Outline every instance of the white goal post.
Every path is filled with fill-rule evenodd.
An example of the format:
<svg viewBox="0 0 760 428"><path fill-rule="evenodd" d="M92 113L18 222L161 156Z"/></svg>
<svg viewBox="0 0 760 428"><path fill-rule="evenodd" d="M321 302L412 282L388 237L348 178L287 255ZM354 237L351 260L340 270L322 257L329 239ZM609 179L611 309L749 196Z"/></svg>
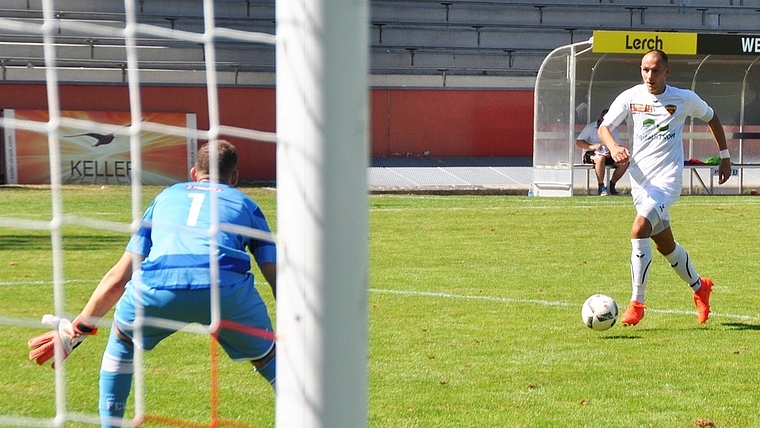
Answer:
<svg viewBox="0 0 760 428"><path fill-rule="evenodd" d="M369 161L368 138L368 1L312 0L277 0L277 85L278 281L277 323L278 345L276 424L278 428L305 427L358 427L367 425L367 406L368 322L367 318L368 268L368 197L366 173Z"/></svg>

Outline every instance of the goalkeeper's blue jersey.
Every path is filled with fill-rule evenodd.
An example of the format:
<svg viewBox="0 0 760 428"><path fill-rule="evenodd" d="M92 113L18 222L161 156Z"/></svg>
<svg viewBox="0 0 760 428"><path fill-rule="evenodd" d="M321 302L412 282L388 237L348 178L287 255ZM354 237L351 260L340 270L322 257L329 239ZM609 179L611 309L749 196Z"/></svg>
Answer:
<svg viewBox="0 0 760 428"><path fill-rule="evenodd" d="M211 239L216 239L217 247L216 256L219 268L219 286L227 286L248 280L251 276L251 261L246 249L250 250L258 264L276 263L276 248L273 242L254 238L238 233L225 231L224 224L270 232L269 226L259 206L250 198L239 190L224 184L218 184L212 188L208 182L189 182L176 184L166 189L155 198L143 215L141 228L131 237L126 250L146 257L141 264L141 281L147 286L157 289L198 289L209 288L211 283L210 258ZM214 236L210 236L212 191L217 198L219 232Z"/></svg>

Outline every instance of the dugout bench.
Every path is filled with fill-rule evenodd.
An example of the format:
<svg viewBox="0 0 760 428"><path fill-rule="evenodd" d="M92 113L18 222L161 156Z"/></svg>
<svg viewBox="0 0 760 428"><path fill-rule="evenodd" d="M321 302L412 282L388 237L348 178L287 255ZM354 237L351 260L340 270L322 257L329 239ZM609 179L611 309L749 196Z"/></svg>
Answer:
<svg viewBox="0 0 760 428"><path fill-rule="evenodd" d="M714 194L715 178L717 174L718 165L710 164L684 164L684 170L689 170L688 190L688 194L694 194L696 189L700 189L706 194L710 195ZM740 161L737 163L732 163L731 177L739 177L739 194L743 194L745 190L744 169L760 169L760 163L743 163L743 143L739 148L739 152L736 157ZM585 169L586 176L584 188L586 196L591 194L591 176L595 176L594 165L585 163L572 164L574 169ZM760 140L760 132L736 132L730 134L728 138L735 139L742 141L747 140ZM605 185L608 185L610 174L614 166L605 166Z"/></svg>

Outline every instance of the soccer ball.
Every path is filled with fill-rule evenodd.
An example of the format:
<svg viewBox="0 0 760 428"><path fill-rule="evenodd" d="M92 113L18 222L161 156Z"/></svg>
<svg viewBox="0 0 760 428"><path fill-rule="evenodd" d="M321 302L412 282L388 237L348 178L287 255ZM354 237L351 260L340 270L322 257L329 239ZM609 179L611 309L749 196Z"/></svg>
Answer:
<svg viewBox="0 0 760 428"><path fill-rule="evenodd" d="M603 331L608 329L615 325L618 317L618 308L616 302L609 296L602 294L594 294L587 299L583 304L581 313L583 323L588 327L596 331Z"/></svg>

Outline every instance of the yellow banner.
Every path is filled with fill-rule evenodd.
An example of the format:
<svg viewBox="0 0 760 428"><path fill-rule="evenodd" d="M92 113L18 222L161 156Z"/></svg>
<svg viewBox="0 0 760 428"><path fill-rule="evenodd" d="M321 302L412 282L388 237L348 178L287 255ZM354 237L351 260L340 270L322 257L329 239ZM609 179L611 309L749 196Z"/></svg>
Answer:
<svg viewBox="0 0 760 428"><path fill-rule="evenodd" d="M697 33L689 33L649 32L627 31L603 31L599 30L593 32L593 53L620 53L643 54L653 49L661 50L670 55L693 55L697 53Z"/></svg>

